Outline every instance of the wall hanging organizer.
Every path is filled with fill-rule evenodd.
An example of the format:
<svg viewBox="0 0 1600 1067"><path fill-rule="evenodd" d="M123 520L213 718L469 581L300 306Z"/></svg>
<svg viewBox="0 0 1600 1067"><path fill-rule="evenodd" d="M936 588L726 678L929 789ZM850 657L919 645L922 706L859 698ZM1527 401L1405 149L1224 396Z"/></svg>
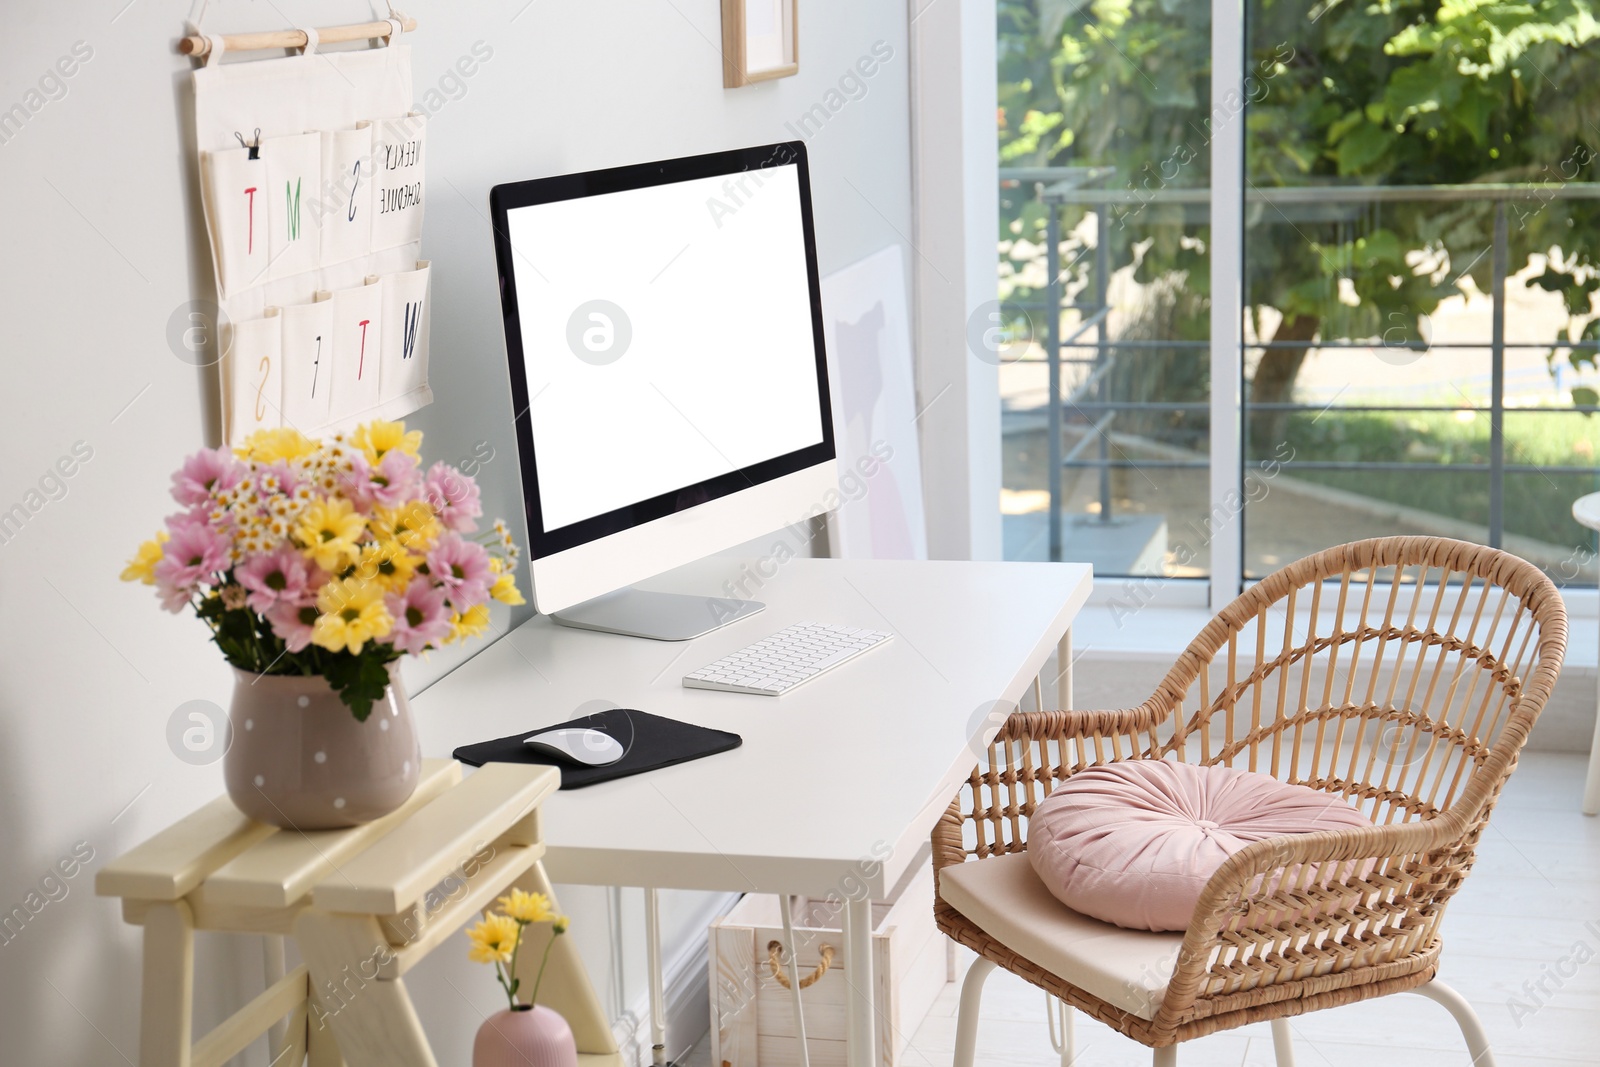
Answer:
<svg viewBox="0 0 1600 1067"><path fill-rule="evenodd" d="M207 59L193 74L196 138L203 209L217 282L222 358L218 361L224 438L234 445L261 428L293 427L311 436L342 430L373 417L396 418L432 402L428 374L429 264L421 255L421 227L425 203L427 116L413 110L411 53L400 37L417 23L399 15L387 20L353 25L222 36L196 32L179 40L179 52ZM299 48L299 55L223 64L227 52ZM381 46L361 51L320 52L318 45L367 39Z"/></svg>

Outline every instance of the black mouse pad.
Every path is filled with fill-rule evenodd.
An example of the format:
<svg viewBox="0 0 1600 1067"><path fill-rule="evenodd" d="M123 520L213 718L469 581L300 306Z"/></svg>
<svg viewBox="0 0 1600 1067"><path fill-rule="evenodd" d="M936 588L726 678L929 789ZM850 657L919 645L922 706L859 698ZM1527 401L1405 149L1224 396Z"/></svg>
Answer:
<svg viewBox="0 0 1600 1067"><path fill-rule="evenodd" d="M617 708L502 738L458 747L452 757L475 768L491 761L558 766L562 773L561 789L575 789L705 757L739 747L743 743L740 735L693 725L631 709ZM586 767L539 752L522 743L530 735L560 728L589 728L605 732L624 746L625 753L619 761L606 766Z"/></svg>

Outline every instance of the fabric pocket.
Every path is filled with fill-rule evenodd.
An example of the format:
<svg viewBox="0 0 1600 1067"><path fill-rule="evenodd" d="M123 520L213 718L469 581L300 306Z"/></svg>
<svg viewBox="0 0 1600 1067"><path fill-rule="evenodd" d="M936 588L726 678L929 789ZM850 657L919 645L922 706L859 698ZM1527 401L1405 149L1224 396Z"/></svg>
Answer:
<svg viewBox="0 0 1600 1067"><path fill-rule="evenodd" d="M222 361L222 379L227 423L225 430L227 439L236 443L258 430L276 428L282 425L281 320L273 308L263 318L232 323L229 343Z"/></svg>
<svg viewBox="0 0 1600 1067"><path fill-rule="evenodd" d="M373 126L372 162L373 170L372 219L371 250L376 251L420 241L423 211L426 115L413 113L401 118L380 121Z"/></svg>
<svg viewBox="0 0 1600 1067"><path fill-rule="evenodd" d="M432 394L422 395L428 389L429 285L430 269L427 261L418 261L416 270L383 276L381 281L383 310L381 392L386 412L397 402L409 397L415 397L415 407L427 402Z"/></svg>
<svg viewBox="0 0 1600 1067"><path fill-rule="evenodd" d="M309 203L316 196L321 180L321 134L311 133L271 138L263 142L260 154L266 165L265 195L269 201L268 279L283 278L315 270L320 264L320 219Z"/></svg>
<svg viewBox="0 0 1600 1067"><path fill-rule="evenodd" d="M252 149L240 148L207 153L205 189L209 205L208 220L219 289L227 296L265 281L270 263L269 240L269 184L266 160L250 157Z"/></svg>
<svg viewBox="0 0 1600 1067"><path fill-rule="evenodd" d="M382 287L370 279L367 285L336 291L332 295L333 336L334 342L332 412L335 423L362 417L378 406L381 397L380 384L382 301Z"/></svg>
<svg viewBox="0 0 1600 1067"><path fill-rule="evenodd" d="M334 305L330 293L321 290L312 303L284 307L277 310L282 321L281 329L283 417L284 423L312 436L332 420L331 400L335 373L334 348Z"/></svg>
<svg viewBox="0 0 1600 1067"><path fill-rule="evenodd" d="M370 126L363 124L355 129L323 132L319 135L322 178L316 213L319 218L322 266L329 266L367 255L371 248L372 160L372 132Z"/></svg>

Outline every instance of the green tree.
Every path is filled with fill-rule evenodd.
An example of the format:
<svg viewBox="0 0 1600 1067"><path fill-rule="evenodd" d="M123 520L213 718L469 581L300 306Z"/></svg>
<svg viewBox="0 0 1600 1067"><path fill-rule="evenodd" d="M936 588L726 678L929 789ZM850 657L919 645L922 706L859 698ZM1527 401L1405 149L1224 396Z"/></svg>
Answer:
<svg viewBox="0 0 1600 1067"><path fill-rule="evenodd" d="M1251 186L1568 182L1594 179L1600 108L1599 24L1586 0L1378 0L1372 3L1250 0L1245 111L1210 99L1210 7L1178 0L1000 0L1000 144L1002 166L1097 165L1116 167L1113 184L1139 198L1129 208L1112 208L1112 260L1136 263L1139 281L1176 280L1197 299L1177 305L1177 336L1204 335L1207 232L1202 211L1153 199L1161 191L1209 185L1209 138L1219 122L1246 122L1246 172ZM1484 202L1280 207L1252 202L1247 213L1246 305L1262 340L1294 344L1341 339L1420 343L1423 319L1468 276L1482 293L1491 286L1493 208ZM1532 187L1507 205L1514 273L1535 253L1549 257L1540 287L1564 293L1570 320L1551 351L1578 366L1593 363L1594 353L1561 342L1600 339L1600 319L1591 316L1600 214L1593 201L1552 202L1548 190ZM1259 403L1289 400L1306 348L1268 349L1254 366L1250 396ZM1016 194L1002 217L1002 244L1015 258L1038 244L1043 210ZM1259 443L1282 432L1282 417L1264 413L1252 420L1251 436ZM1035 279L1021 272L1010 280L1021 296ZM1068 274L1082 281L1089 257L1082 257Z"/></svg>

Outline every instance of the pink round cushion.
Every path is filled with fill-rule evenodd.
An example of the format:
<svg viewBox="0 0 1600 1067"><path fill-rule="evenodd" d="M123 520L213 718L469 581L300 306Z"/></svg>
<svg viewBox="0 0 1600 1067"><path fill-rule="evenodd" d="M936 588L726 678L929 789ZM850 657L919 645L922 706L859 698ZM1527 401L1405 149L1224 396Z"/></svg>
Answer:
<svg viewBox="0 0 1600 1067"><path fill-rule="evenodd" d="M1158 931L1186 931L1204 885L1229 856L1250 844L1272 836L1373 825L1364 815L1331 794L1245 770L1144 759L1093 766L1071 776L1041 803L1029 822L1027 851L1034 869L1053 895L1075 911L1125 928Z"/></svg>

